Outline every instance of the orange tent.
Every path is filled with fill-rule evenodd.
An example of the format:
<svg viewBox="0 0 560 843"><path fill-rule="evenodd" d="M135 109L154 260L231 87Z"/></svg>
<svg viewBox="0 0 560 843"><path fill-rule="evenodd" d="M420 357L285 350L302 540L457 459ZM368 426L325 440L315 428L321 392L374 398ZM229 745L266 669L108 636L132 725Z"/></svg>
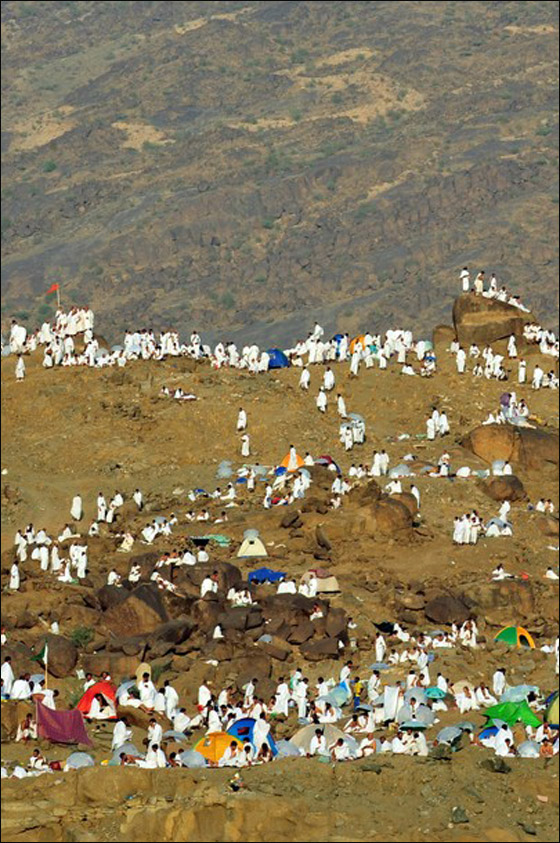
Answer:
<svg viewBox="0 0 560 843"><path fill-rule="evenodd" d="M86 718L89 714L93 699L98 694L102 694L108 705L115 709L116 707L116 689L110 682L100 681L89 687L78 703L76 707Z"/></svg>
<svg viewBox="0 0 560 843"><path fill-rule="evenodd" d="M217 763L221 760L226 750L233 741L241 747L243 746L242 742L226 732L211 733L200 739L194 747L195 751L201 754L204 758L210 762Z"/></svg>
<svg viewBox="0 0 560 843"><path fill-rule="evenodd" d="M362 348L365 348L366 343L365 342L365 336L363 335L359 335L352 340L349 347L350 353L353 353L355 347L358 342L362 344Z"/></svg>
<svg viewBox="0 0 560 843"><path fill-rule="evenodd" d="M304 460L296 453L296 468L289 470L297 470L305 466ZM285 457L280 464L280 467L286 468L288 470L290 459L290 454L288 453Z"/></svg>

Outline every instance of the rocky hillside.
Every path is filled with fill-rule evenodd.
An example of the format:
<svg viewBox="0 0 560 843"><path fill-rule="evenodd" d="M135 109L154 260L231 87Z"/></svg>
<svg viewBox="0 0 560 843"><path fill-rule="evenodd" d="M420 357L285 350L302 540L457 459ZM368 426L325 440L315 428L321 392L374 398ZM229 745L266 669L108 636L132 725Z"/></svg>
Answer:
<svg viewBox="0 0 560 843"><path fill-rule="evenodd" d="M2 254L3 322L16 312L31 325L49 315L52 304L43 295L52 279L61 280L65 302L89 302L100 316L101 333L115 339L127 324L208 328L237 337L249 324L257 341L272 332L279 343L300 335L316 315L331 332L337 325L378 327L398 320L423 330L441 320L456 293L458 268L466 263L493 269L530 299L538 314L555 310L558 115L557 108L557 3L545 2L217 2L2 2L3 183Z"/></svg>
<svg viewBox="0 0 560 843"><path fill-rule="evenodd" d="M13 560L13 534L30 521L56 535L66 520L72 495L82 493L86 526L93 517L97 491L121 490L127 499L114 524L102 524L100 537L88 538L88 576L69 587L30 559L21 565L21 590L3 595L2 621L8 641L2 650L20 670L36 671L35 655L48 641L50 685L60 692L60 708L74 707L83 687L75 671L109 672L118 684L147 660L159 682L169 678L189 712L193 712L199 683L208 678L216 689L232 683L238 691L254 676L267 700L280 679L301 665L313 686L320 676L336 676L349 652L360 676L369 677L378 623L396 619L415 633L476 617L480 647L438 651L435 669L454 680L488 681L496 668L505 664L511 684L534 684L548 694L557 682L552 657L539 649L554 640L558 629L558 583L542 576L557 560L559 521L527 506L544 496L558 504L558 409L555 391L522 389L536 422L532 430L480 424L499 405L504 383L458 375L448 348L452 327L435 331L438 369L433 378L404 378L397 363L349 376L347 364L336 364L337 388L366 421L367 442L348 455L338 440L339 419L332 404L323 417L312 401L324 370L313 366L310 395L298 388L299 372L293 367L258 376L185 358L131 362L123 369L43 368L39 351L26 357L26 380L16 383L13 356L2 359L2 538L0 564L4 592ZM2 838L15 842L120 840L265 841L423 841L479 843L557 839L558 759L498 759L465 741L457 753L439 747L427 758L381 756L336 766L298 758L242 771L246 789L234 795L228 787L231 771L114 769L100 764L110 756L111 725L88 726L96 768L5 783ZM389 497L374 479L358 483L338 509L330 508L332 473L318 464L310 468L313 482L304 500L265 511L259 490L252 495L242 489L226 523L210 527L230 538L228 546L211 545L211 562L175 569L176 594L161 591L148 578L162 552L194 546L193 538L209 532L209 523L186 522L190 488L215 489L219 463L240 458L235 424L238 405L247 408L254 460L276 466L294 441L300 453L331 454L346 474L351 462L370 462L373 449L386 449L394 466L410 455L421 497L420 512L405 480L402 494ZM276 595L270 585L252 586L254 605L233 608L224 595L264 561L236 556L246 530L257 528L267 548L267 564L296 578L317 565L337 579L340 590L311 600L300 595ZM512 502L513 537L481 539L475 547L452 545L452 518L475 507L486 522L506 499ZM481 330L497 351L505 353L503 309L465 295L454 306L455 331ZM436 462L445 448L454 467L488 468L494 459L511 459L514 477L435 479L421 469ZM31 748L13 740L29 703L3 702L1 735L3 764L27 763ZM175 512L180 519L172 535L148 547L137 541L129 552L117 552L124 527L137 536L147 520ZM535 651L506 649L493 638L508 623L522 623L538 642ZM434 404L447 411L452 431L445 440L427 441L424 422ZM114 568L125 580L132 564L141 566L141 583L120 588L107 585L107 573ZM123 707L139 747L149 722L146 712ZM162 384L194 392L200 400L184 403L160 396ZM273 723L276 738L290 738L298 726L295 714ZM200 600L201 579L217 570L219 595ZM552 359L518 341L531 370L537 362L549 369ZM143 489L146 509L140 514L129 498L136 487ZM457 724L459 714L453 707L440 714L440 727ZM500 562L514 578L491 582L490 571ZM42 743L50 759L66 759L66 748ZM222 501L202 499L215 518L222 512ZM387 671L387 680L404 679L407 665ZM514 389L517 363L505 360ZM477 729L487 720L480 710L472 715ZM60 636L47 634L53 621L60 625ZM324 616L309 619L315 601ZM224 639L213 639L216 623L223 629ZM164 743L168 752L179 747L171 737Z"/></svg>

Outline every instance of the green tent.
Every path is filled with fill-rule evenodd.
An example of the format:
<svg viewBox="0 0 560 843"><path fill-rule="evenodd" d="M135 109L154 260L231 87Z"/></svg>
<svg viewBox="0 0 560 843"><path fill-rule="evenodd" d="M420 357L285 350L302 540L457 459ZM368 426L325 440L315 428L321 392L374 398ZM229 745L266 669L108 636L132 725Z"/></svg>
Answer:
<svg viewBox="0 0 560 843"><path fill-rule="evenodd" d="M559 694L557 690L553 695L549 698L548 703L546 710L545 717L546 722L554 726L559 726Z"/></svg>
<svg viewBox="0 0 560 843"><path fill-rule="evenodd" d="M501 720L511 726L520 721L525 725L536 727L540 726L541 722L531 709L526 700L519 702L506 702L497 704L486 709L484 713L492 720L496 719Z"/></svg>
<svg viewBox="0 0 560 843"><path fill-rule="evenodd" d="M511 646L520 648L521 647L535 648L535 643L529 632L524 628L520 626L510 626L504 628L497 633L494 639L496 641L501 641Z"/></svg>

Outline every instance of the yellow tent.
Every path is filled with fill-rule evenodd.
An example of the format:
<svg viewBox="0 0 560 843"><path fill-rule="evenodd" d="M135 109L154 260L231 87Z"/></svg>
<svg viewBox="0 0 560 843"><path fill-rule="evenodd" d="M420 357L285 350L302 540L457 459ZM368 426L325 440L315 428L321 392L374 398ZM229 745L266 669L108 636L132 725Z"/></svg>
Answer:
<svg viewBox="0 0 560 843"><path fill-rule="evenodd" d="M218 763L223 756L226 750L233 741L241 747L243 746L242 742L226 732L215 732L205 736L195 745L194 750L204 756L209 762Z"/></svg>

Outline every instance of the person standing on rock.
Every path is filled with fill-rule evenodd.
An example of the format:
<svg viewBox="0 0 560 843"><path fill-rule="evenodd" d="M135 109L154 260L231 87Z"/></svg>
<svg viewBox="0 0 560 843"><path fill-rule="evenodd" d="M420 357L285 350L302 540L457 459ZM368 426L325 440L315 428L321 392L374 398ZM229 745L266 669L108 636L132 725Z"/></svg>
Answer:
<svg viewBox="0 0 560 843"><path fill-rule="evenodd" d="M310 373L308 368L304 367L301 373L299 383L300 388L304 390L308 390L310 383Z"/></svg>
<svg viewBox="0 0 560 843"><path fill-rule="evenodd" d="M294 688L292 692L292 695L297 705L299 719L305 719L307 712L307 704L308 682L307 678L303 677Z"/></svg>
<svg viewBox="0 0 560 843"><path fill-rule="evenodd" d="M517 348L515 335L511 335L508 341L507 349L509 358L513 359L517 358Z"/></svg>
<svg viewBox="0 0 560 843"><path fill-rule="evenodd" d="M2 693L7 695L9 697L11 694L14 681L14 675L11 663L11 656L6 656L1 669L2 689Z"/></svg>
<svg viewBox="0 0 560 843"><path fill-rule="evenodd" d="M484 271L480 271L477 275L475 279L474 285L475 295L482 295L484 291L484 287L485 275Z"/></svg>
<svg viewBox="0 0 560 843"><path fill-rule="evenodd" d="M80 521L83 516L83 510L82 499L79 494L73 497L70 513L71 517L74 521Z"/></svg>
<svg viewBox="0 0 560 843"><path fill-rule="evenodd" d="M237 420L237 432L243 432L247 427L247 415L246 411L240 407Z"/></svg>
<svg viewBox="0 0 560 843"><path fill-rule="evenodd" d="M20 382L24 380L26 370L25 363L22 356L19 355L15 370L16 381Z"/></svg>
<svg viewBox="0 0 560 843"><path fill-rule="evenodd" d="M436 436L436 429L434 421L432 417L429 417L426 422L426 430L427 440L431 441L435 440Z"/></svg>
<svg viewBox="0 0 560 843"><path fill-rule="evenodd" d="M325 390L330 391L334 388L335 384L335 377L333 372L331 368L327 367L323 377L323 386Z"/></svg>
<svg viewBox="0 0 560 843"><path fill-rule="evenodd" d="M243 434L241 438L241 456L245 458L250 457L250 438L248 434Z"/></svg>
<svg viewBox="0 0 560 843"><path fill-rule="evenodd" d="M527 363L524 359L520 359L518 366L518 384L525 384L527 376Z"/></svg>
<svg viewBox="0 0 560 843"><path fill-rule="evenodd" d="M328 398L327 400L327 395L323 387L321 387L316 399L316 406L320 412L325 413L327 408Z"/></svg>
<svg viewBox="0 0 560 843"><path fill-rule="evenodd" d="M276 689L274 707L273 711L277 715L288 717L289 710L290 690L288 684L284 681L284 677L279 677L279 683Z"/></svg>
<svg viewBox="0 0 560 843"><path fill-rule="evenodd" d="M533 373L532 384L532 388L536 390L540 389L542 385L544 377L544 370L537 364L534 369Z"/></svg>
<svg viewBox="0 0 560 843"><path fill-rule="evenodd" d="M383 663L387 649L385 639L381 633L377 633L375 637L375 654L376 662Z"/></svg>
<svg viewBox="0 0 560 843"><path fill-rule="evenodd" d="M465 373L466 362L467 356L465 350L460 346L456 354L456 363L457 371L460 375Z"/></svg>
<svg viewBox="0 0 560 843"><path fill-rule="evenodd" d="M470 290L470 275L467 265L462 270L460 274L460 279L463 293L468 293Z"/></svg>
<svg viewBox="0 0 560 843"><path fill-rule="evenodd" d="M495 697L499 700L505 691L507 686L506 677L506 671L504 667L497 669L493 675L493 692Z"/></svg>
<svg viewBox="0 0 560 843"><path fill-rule="evenodd" d="M18 563L16 559L12 565L10 569L10 575L9 588L11 591L15 591L19 590L20 584L20 573Z"/></svg>
<svg viewBox="0 0 560 843"><path fill-rule="evenodd" d="M383 476L387 476L389 471L390 458L385 449L383 449L380 454L380 461L381 473Z"/></svg>
<svg viewBox="0 0 560 843"><path fill-rule="evenodd" d="M450 434L450 428L446 412L443 410L439 417L438 424L438 432L440 436L444 436Z"/></svg>
<svg viewBox="0 0 560 843"><path fill-rule="evenodd" d="M97 521L105 521L107 513L107 505L106 500L102 492L99 492L97 499Z"/></svg>

